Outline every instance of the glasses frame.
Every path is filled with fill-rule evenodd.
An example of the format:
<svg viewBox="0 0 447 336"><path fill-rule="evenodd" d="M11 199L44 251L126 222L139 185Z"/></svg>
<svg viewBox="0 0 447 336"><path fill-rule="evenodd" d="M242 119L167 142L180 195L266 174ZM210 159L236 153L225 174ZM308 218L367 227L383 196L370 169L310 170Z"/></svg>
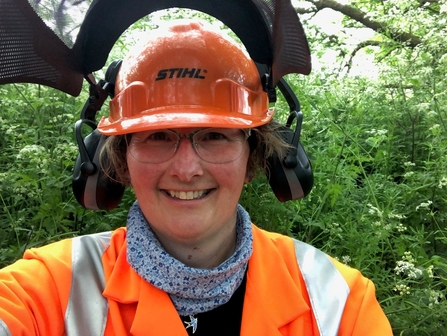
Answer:
<svg viewBox="0 0 447 336"><path fill-rule="evenodd" d="M216 129L216 130L223 129L228 129L226 128L208 127L210 128L204 128L193 132L187 133L181 133L172 129L168 129L154 130L154 132L160 131L165 132L167 131L177 136L177 140L173 147L174 149L171 155L166 159L160 161L152 162L143 161L138 158L137 155L132 154L132 149L131 139L127 140L126 136L127 146L131 155L138 161L147 164L156 164L163 163L169 161L173 157L174 157L181 143L182 139L188 139L197 155L206 162L216 164L223 164L235 161L239 158L243 151L242 149L238 156L228 161L216 162L210 161L202 157L199 150L200 145L195 142L195 136L207 130L211 130ZM245 129L237 129L243 132L245 136L243 142L247 141L247 140L251 135L251 128Z"/></svg>

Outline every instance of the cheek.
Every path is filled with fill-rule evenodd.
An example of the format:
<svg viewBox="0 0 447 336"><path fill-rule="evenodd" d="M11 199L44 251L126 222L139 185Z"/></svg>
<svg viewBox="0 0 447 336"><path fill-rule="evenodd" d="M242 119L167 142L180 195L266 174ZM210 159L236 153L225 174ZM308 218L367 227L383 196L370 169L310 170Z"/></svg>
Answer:
<svg viewBox="0 0 447 336"><path fill-rule="evenodd" d="M127 156L127 162L129 179L131 186L135 189L144 182L147 182L147 176L151 176L152 175L148 170L148 165L145 165L137 161L128 153Z"/></svg>
<svg viewBox="0 0 447 336"><path fill-rule="evenodd" d="M163 177L165 173L167 168L166 164L148 164L140 162L134 158L129 154L127 154L127 159L128 173L130 184L134 191L137 196L147 195L150 191L157 187L160 181Z"/></svg>

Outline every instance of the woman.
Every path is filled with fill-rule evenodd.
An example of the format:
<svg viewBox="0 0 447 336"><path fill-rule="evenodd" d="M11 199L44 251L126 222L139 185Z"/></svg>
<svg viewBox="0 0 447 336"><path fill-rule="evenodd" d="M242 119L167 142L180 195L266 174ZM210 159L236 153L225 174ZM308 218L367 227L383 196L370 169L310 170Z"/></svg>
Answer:
<svg viewBox="0 0 447 336"><path fill-rule="evenodd" d="M154 34L141 52L132 54L124 60L116 80L115 95L110 104L110 116L99 121L98 130L108 137L103 149L102 162L106 173L134 189L137 200L129 212L127 226L113 232L74 238L25 252L24 259L0 271L0 335L215 335L391 335L391 328L375 297L373 284L358 272L343 265L308 245L284 236L263 231L252 224L248 214L238 203L244 183L248 183L259 168L266 169L266 158L274 152L281 157L285 146L281 141L255 64L237 45L197 21L172 25Z"/></svg>

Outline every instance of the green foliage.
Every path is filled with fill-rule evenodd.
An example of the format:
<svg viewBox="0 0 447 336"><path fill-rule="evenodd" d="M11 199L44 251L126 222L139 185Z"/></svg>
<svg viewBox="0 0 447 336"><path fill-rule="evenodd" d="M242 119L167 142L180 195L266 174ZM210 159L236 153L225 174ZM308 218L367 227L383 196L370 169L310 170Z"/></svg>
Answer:
<svg viewBox="0 0 447 336"><path fill-rule="evenodd" d="M62 238L84 233L110 229L124 224L126 217L118 212L107 214L91 212L81 209L74 198L71 189L72 168L77 155L77 147L74 142L73 125L79 115L83 98L76 99L51 89L38 86L21 84L0 86L0 157L0 208L0 267L8 264L21 256L26 248L46 244Z"/></svg>
<svg viewBox="0 0 447 336"><path fill-rule="evenodd" d="M335 78L318 74L308 78L289 76L289 81L299 95L305 117L301 140L312 162L315 175L315 187L309 196L303 200L279 204L265 186L263 179L255 181L249 190L260 196L242 200L250 210L253 220L261 226L295 236L318 247L347 264L358 269L375 282L378 298L389 318L396 335L446 335L447 302L446 298L447 274L447 167L446 162L447 139L446 124L447 86L444 68L431 57L423 58L429 53L420 50L404 52L393 58L377 80L361 78Z"/></svg>
<svg viewBox="0 0 447 336"><path fill-rule="evenodd" d="M351 2L373 17L382 17L390 23L390 27L405 27L424 37L423 44L410 50L404 45L388 44L368 51L376 56L378 77L373 79L357 77L339 77L336 66L331 69L325 68L306 78L291 75L287 78L300 99L304 120L301 140L312 162L315 178L315 185L310 195L303 200L281 203L276 200L265 177L261 176L245 186L241 202L251 215L253 222L266 229L283 233L312 244L360 271L375 282L378 298L391 322L395 335L446 335L447 313L447 166L445 162L447 151L447 43L444 18L435 16L447 12L445 2L427 2L417 16L419 3L396 1L387 2L371 1ZM86 97L72 98L54 90L34 85L2 85L0 92L0 268L20 257L25 249L76 235L113 229L125 225L127 210L135 197L130 190L126 191L122 204L111 213L82 210L71 193L71 172L77 153L72 128ZM122 56L139 39L126 32L118 42L110 57L114 59ZM149 19L142 19L131 28L145 32L157 25ZM276 118L283 120L288 112L285 102L279 99ZM185 16L182 9L165 12L161 19ZM322 42L317 32L308 39L312 42ZM347 51L340 46L339 55L345 55ZM322 51L320 47L313 45L312 50ZM409 19L415 22L410 28Z"/></svg>

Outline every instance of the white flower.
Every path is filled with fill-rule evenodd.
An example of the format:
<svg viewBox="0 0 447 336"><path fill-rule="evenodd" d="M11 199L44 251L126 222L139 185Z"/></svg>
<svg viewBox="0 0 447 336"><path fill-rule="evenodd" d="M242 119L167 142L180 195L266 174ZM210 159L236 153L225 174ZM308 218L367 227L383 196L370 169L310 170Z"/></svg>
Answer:
<svg viewBox="0 0 447 336"><path fill-rule="evenodd" d="M410 287L403 284L397 284L393 289L394 291L399 292L400 295L402 296L406 294L410 294Z"/></svg>
<svg viewBox="0 0 447 336"><path fill-rule="evenodd" d="M409 251L405 251L403 257L402 255L402 259L407 261L411 263L414 263L414 259L411 252Z"/></svg>
<svg viewBox="0 0 447 336"><path fill-rule="evenodd" d="M366 132L366 133L374 136L382 136L387 134L388 132L387 130L383 129L372 129L367 131Z"/></svg>
<svg viewBox="0 0 447 336"><path fill-rule="evenodd" d="M441 4L439 12L440 14L447 13L447 2L446 2L442 4Z"/></svg>
<svg viewBox="0 0 447 336"><path fill-rule="evenodd" d="M434 306L439 304L445 297L445 295L440 291L430 290L429 297L429 308L434 308Z"/></svg>
<svg viewBox="0 0 447 336"><path fill-rule="evenodd" d="M397 266L395 268L395 273L398 275L403 274L401 275L406 275L407 277L412 279L416 279L422 276L422 272L420 269L416 268L414 264L413 263L406 261L402 260L397 262Z"/></svg>
<svg viewBox="0 0 447 336"><path fill-rule="evenodd" d="M388 218L393 219L399 219L397 220L405 219L406 217L406 216L398 214L389 213L388 216Z"/></svg>
<svg viewBox="0 0 447 336"><path fill-rule="evenodd" d="M34 157L40 157L46 151L44 147L39 145L27 145L21 149L16 157L18 159Z"/></svg>
<svg viewBox="0 0 447 336"><path fill-rule="evenodd" d="M347 265L347 263L348 265L350 261L351 263L351 259L350 256L346 255L344 256L342 256L342 262Z"/></svg>
<svg viewBox="0 0 447 336"><path fill-rule="evenodd" d="M438 184L438 188L442 189L445 186L447 186L447 179L446 177L442 177Z"/></svg>
<svg viewBox="0 0 447 336"><path fill-rule="evenodd" d="M416 211L420 209L421 208L426 209L430 208L429 207L432 203L432 201L428 200L427 202L423 202L419 204L416 208Z"/></svg>
<svg viewBox="0 0 447 336"><path fill-rule="evenodd" d="M368 203L367 205L369 208L369 214L376 214L380 217L382 217L383 213L383 212L378 209L378 208L373 206L372 204Z"/></svg>
<svg viewBox="0 0 447 336"><path fill-rule="evenodd" d="M396 226L397 231L399 232L403 232L407 230L407 227L400 223Z"/></svg>

